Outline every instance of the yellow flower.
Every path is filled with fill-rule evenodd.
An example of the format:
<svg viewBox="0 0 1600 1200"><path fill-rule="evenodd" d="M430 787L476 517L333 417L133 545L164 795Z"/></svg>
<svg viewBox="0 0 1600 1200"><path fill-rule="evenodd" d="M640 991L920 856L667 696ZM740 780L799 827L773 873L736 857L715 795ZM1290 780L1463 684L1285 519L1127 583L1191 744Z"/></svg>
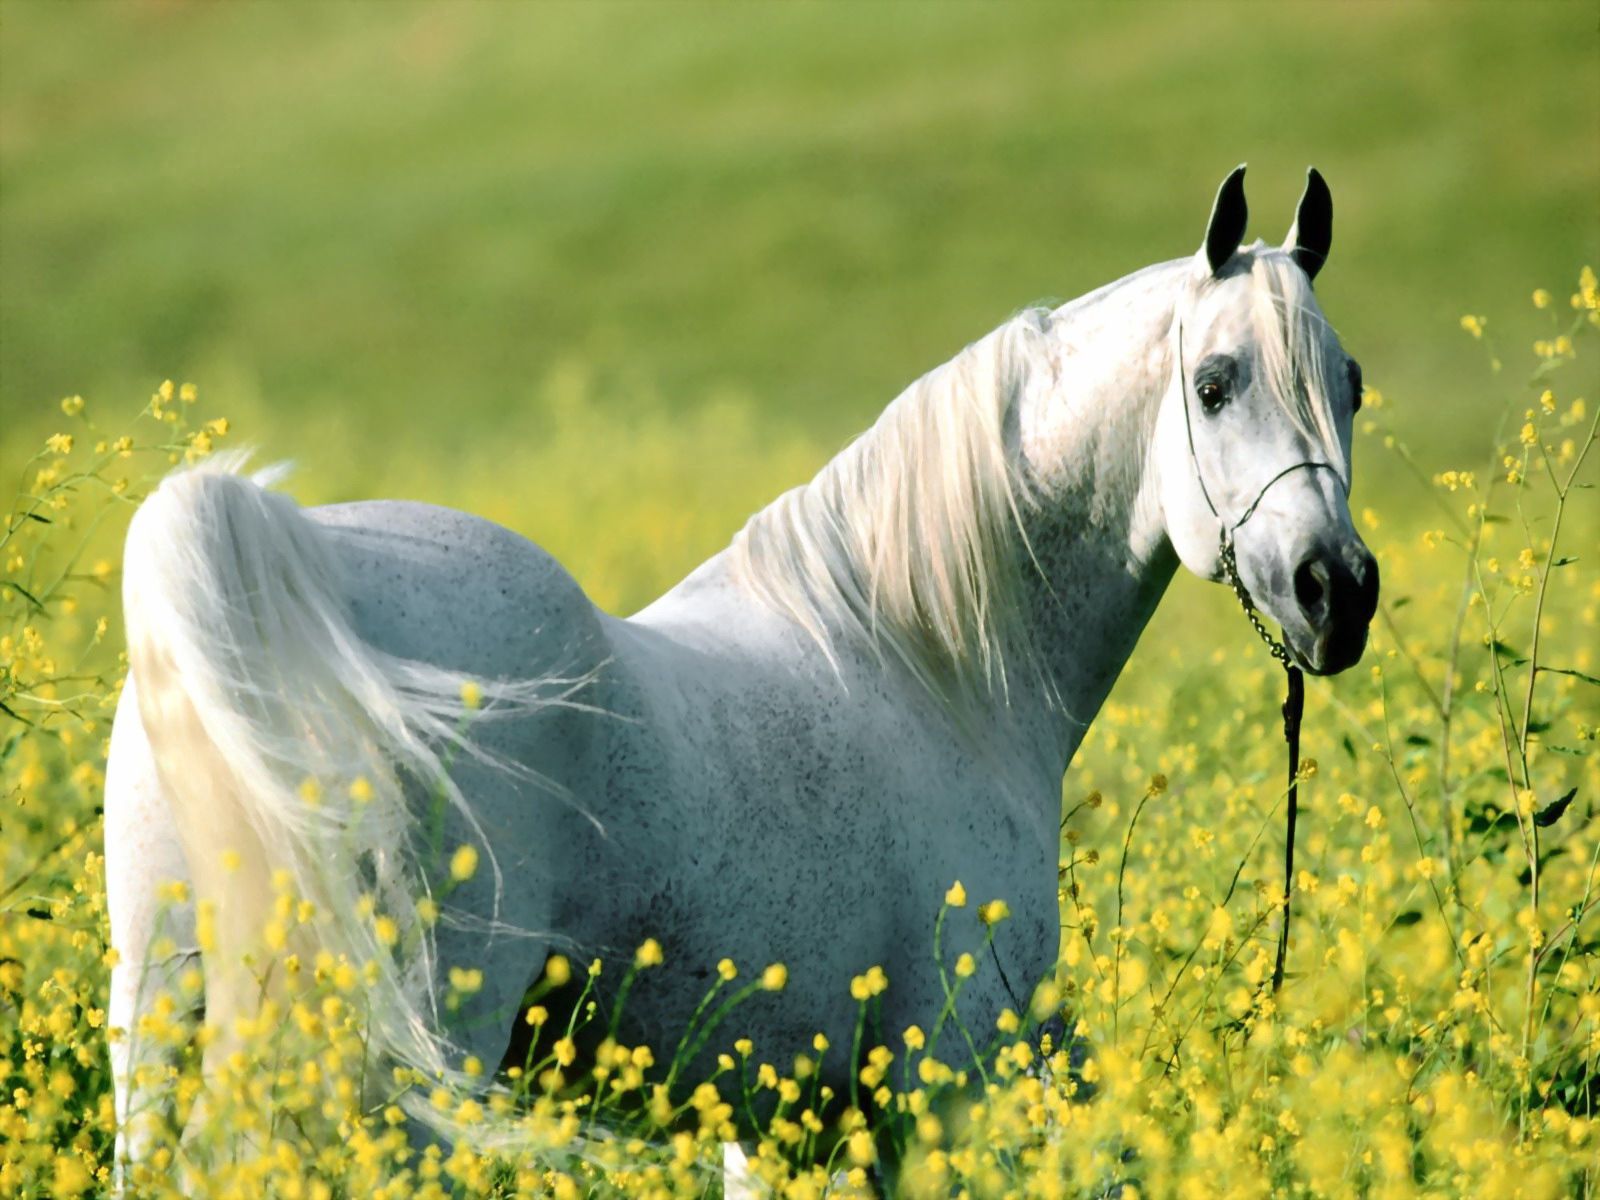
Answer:
<svg viewBox="0 0 1600 1200"><path fill-rule="evenodd" d="M818 1032L812 1040L813 1047L818 1054L824 1053L828 1048L830 1043L824 1034Z"/></svg>
<svg viewBox="0 0 1600 1200"><path fill-rule="evenodd" d="M647 938L636 951L635 964L642 969L659 965L663 962L663 953L659 942L653 938Z"/></svg>
<svg viewBox="0 0 1600 1200"><path fill-rule="evenodd" d="M482 691L480 685L472 680L466 680L460 686L460 696L463 706L469 710L475 710L480 707L482 700Z"/></svg>
<svg viewBox="0 0 1600 1200"><path fill-rule="evenodd" d="M967 978L975 973L975 961L971 953L964 953L959 956L955 966L955 973L958 978Z"/></svg>
<svg viewBox="0 0 1600 1200"><path fill-rule="evenodd" d="M788 975L786 966L781 963L775 963L768 966L763 973L761 981L762 989L768 991L781 991L786 986Z"/></svg>
<svg viewBox="0 0 1600 1200"><path fill-rule="evenodd" d="M957 879L947 891L944 898L945 904L953 908L965 907L967 900L967 894L961 882Z"/></svg>
<svg viewBox="0 0 1600 1200"><path fill-rule="evenodd" d="M83 411L85 403L81 395L72 395L62 399L60 403L61 412L68 416L75 416Z"/></svg>
<svg viewBox="0 0 1600 1200"><path fill-rule="evenodd" d="M171 880L160 886L158 893L161 899L167 903L182 904L188 901L190 894L188 886L185 882L178 880Z"/></svg>
<svg viewBox="0 0 1600 1200"><path fill-rule="evenodd" d="M398 926L392 918L386 915L382 915L376 918L374 925L374 931L378 940L382 945L392 947L397 943L399 936Z"/></svg>
<svg viewBox="0 0 1600 1200"><path fill-rule="evenodd" d="M348 790L350 798L358 805L368 804L373 798L375 793L372 784L365 776L358 776L350 785Z"/></svg>
<svg viewBox="0 0 1600 1200"><path fill-rule="evenodd" d="M1475 339L1481 339L1488 318L1481 316L1469 315L1461 316L1460 327Z"/></svg>
<svg viewBox="0 0 1600 1200"><path fill-rule="evenodd" d="M1551 293L1547 290L1543 288L1537 288L1532 294L1532 301L1535 307L1539 309L1544 309L1549 307L1552 300Z"/></svg>
<svg viewBox="0 0 1600 1200"><path fill-rule="evenodd" d="M451 857L450 870L452 878L458 882L463 882L471 878L477 868L479 855L475 847L469 844L460 845Z"/></svg>
<svg viewBox="0 0 1600 1200"><path fill-rule="evenodd" d="M876 1160L876 1150L872 1137L866 1130L858 1129L850 1135L847 1144L847 1153L851 1162L861 1167L868 1167Z"/></svg>
<svg viewBox="0 0 1600 1200"><path fill-rule="evenodd" d="M545 976L552 987L562 987L570 981L572 973L570 961L564 956L556 953L547 960L545 967Z"/></svg>
<svg viewBox="0 0 1600 1200"><path fill-rule="evenodd" d="M920 1026L913 1024L904 1031L903 1038L905 1045L911 1050L922 1050L925 1045L925 1035Z"/></svg>
<svg viewBox="0 0 1600 1200"><path fill-rule="evenodd" d="M737 967L731 959L724 957L717 963L717 973L724 982L732 981L737 975Z"/></svg>
<svg viewBox="0 0 1600 1200"><path fill-rule="evenodd" d="M1537 432L1533 424L1530 422L1524 424L1521 428L1519 435L1520 440L1522 444L1531 446L1537 443Z"/></svg>
<svg viewBox="0 0 1600 1200"><path fill-rule="evenodd" d="M483 974L481 970L476 968L469 968L451 967L448 973L450 985L454 990L464 995L474 994L482 988Z"/></svg>
<svg viewBox="0 0 1600 1200"><path fill-rule="evenodd" d="M70 453L74 444L73 435L59 432L50 436L46 442L47 448L54 453L64 455Z"/></svg>
<svg viewBox="0 0 1600 1200"><path fill-rule="evenodd" d="M985 925L992 926L997 924L1011 916L1011 912L1006 901L998 898L980 907L979 912L980 919Z"/></svg>

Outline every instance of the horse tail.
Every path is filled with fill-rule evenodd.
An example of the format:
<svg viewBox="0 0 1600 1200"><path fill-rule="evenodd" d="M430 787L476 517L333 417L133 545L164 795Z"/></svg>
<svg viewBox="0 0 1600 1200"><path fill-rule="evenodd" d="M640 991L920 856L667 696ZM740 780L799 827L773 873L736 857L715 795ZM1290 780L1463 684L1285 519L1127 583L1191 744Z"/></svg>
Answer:
<svg viewBox="0 0 1600 1200"><path fill-rule="evenodd" d="M243 456L230 455L169 475L135 513L126 541L124 597L129 657L141 715L192 871L206 968L208 1022L225 1045L235 1016L251 1016L287 973L268 981L255 950L327 951L366 973L370 1052L439 1079L461 1079L448 1067L452 1047L437 1031L430 924L417 909L428 888L410 849L414 826L406 792L443 795L476 824L445 768L448 755L475 750L461 733L473 708L536 707L539 683L497 683L386 654L360 638L352 624L335 537L289 498L268 490L272 474L242 475Z"/></svg>

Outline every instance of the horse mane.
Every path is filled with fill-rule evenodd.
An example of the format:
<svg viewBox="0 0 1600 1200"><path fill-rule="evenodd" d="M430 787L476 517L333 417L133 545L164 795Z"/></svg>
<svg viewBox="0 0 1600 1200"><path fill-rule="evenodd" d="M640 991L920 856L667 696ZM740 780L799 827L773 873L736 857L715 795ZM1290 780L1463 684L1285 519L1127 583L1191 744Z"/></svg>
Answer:
<svg viewBox="0 0 1600 1200"><path fill-rule="evenodd" d="M1005 441L1005 422L1023 389L1056 384L1049 339L1055 315L1043 307L1021 312L909 386L869 429L823 467L811 481L787 492L752 517L731 543L733 576L772 609L792 619L817 643L837 670L840 643L862 647L882 661L895 661L963 718L1008 692L1014 678L1043 671L1019 593L1033 558L1022 529L1021 512L1035 499ZM1329 329L1304 272L1287 253L1257 244L1244 253L1251 281L1252 322L1269 387L1301 434L1321 446L1336 470L1348 476L1327 380ZM1115 289L1112 283L1078 304Z"/></svg>
<svg viewBox="0 0 1600 1200"><path fill-rule="evenodd" d="M1050 310L1037 308L1023 311L908 387L867 431L827 464L812 481L786 493L750 519L730 548L736 577L769 606L792 619L820 645L836 668L839 638L900 664L933 693L959 707L1006 692L1011 673L1034 654L1019 595L1023 566L1017 534L1028 490L1005 443L1004 425L1019 390L1048 377Z"/></svg>

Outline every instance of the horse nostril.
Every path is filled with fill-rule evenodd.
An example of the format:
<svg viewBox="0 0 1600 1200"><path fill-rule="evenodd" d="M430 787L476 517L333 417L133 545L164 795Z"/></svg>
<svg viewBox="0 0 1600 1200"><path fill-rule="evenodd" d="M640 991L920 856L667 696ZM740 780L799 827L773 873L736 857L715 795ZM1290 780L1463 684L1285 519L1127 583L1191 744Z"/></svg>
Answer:
<svg viewBox="0 0 1600 1200"><path fill-rule="evenodd" d="M1379 591L1379 569L1375 559L1370 553L1364 552L1354 567L1352 573L1357 584L1359 611L1364 619L1370 620L1376 611Z"/></svg>
<svg viewBox="0 0 1600 1200"><path fill-rule="evenodd" d="M1295 594L1303 612L1313 621L1318 620L1325 612L1328 600L1329 574L1327 567L1317 559L1307 559L1296 568L1293 578Z"/></svg>

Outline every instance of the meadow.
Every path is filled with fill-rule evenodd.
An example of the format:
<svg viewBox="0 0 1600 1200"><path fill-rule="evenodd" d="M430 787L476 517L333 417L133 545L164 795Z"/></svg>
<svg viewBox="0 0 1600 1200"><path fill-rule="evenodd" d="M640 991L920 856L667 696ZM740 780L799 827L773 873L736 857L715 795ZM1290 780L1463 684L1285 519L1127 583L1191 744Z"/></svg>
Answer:
<svg viewBox="0 0 1600 1200"><path fill-rule="evenodd" d="M815 1095L811 1064L770 1062L739 1042L737 1005L715 1032L742 1087L782 1097L757 1165L785 1195L862 1192L881 1137L905 1149L907 1195L1590 1197L1600 1186L1600 871L1596 414L1600 251L1600 78L1587 6L1171 7L1153 22L1109 8L934 6L922 12L601 7L324 7L12 4L0 26L0 467L10 503L0 553L0 1195L101 1195L112 1159L107 1038L167 1035L160 1012L140 1031L106 1029L107 942L99 810L108 724L123 674L117 599L120 536L134 503L170 465L242 442L301 462L290 488L308 502L397 494L483 512L550 547L604 608L630 612L723 544L747 514L815 469L907 382L1033 299L1070 296L1197 243L1216 179L1248 155L1260 233L1277 240L1309 158L1331 178L1337 211L1333 257L1318 292L1373 387L1357 425L1355 513L1383 569L1385 600L1362 666L1309 688L1292 947L1282 992L1269 979L1282 895L1281 677L1223 590L1180 578L1074 763L1063 794L1061 961L1052 992L966 1053L922 1030L886 1030L859 1082L877 1101ZM573 1079L556 1029L499 1103L438 1095L463 1124L519 1120L536 1156L410 1152L398 1094L365 1102L358 1087L360 964L327 963L282 1025L289 1031L210 1099L213 1123L253 1129L267 1100L297 1119L257 1128L260 1154L206 1162L206 1189L221 1196L714 1195L715 1146L729 1118L716 1094L651 1091L674 1047L610 1048L596 1073ZM1088 1058L1027 1038L1046 1010L1064 1015ZM1194 51L1248 11L1250 36L1221 63ZM783 980L742 962L715 1002ZM953 893L947 921L977 921L984 897ZM192 1065L169 1082L186 1112L201 1089ZM854 980L866 1031L881 979ZM139 1180L141 1194L172 1194L177 1168ZM562 1147L599 1126L615 1136L577 1156ZM650 948L605 971L648 973Z"/></svg>

